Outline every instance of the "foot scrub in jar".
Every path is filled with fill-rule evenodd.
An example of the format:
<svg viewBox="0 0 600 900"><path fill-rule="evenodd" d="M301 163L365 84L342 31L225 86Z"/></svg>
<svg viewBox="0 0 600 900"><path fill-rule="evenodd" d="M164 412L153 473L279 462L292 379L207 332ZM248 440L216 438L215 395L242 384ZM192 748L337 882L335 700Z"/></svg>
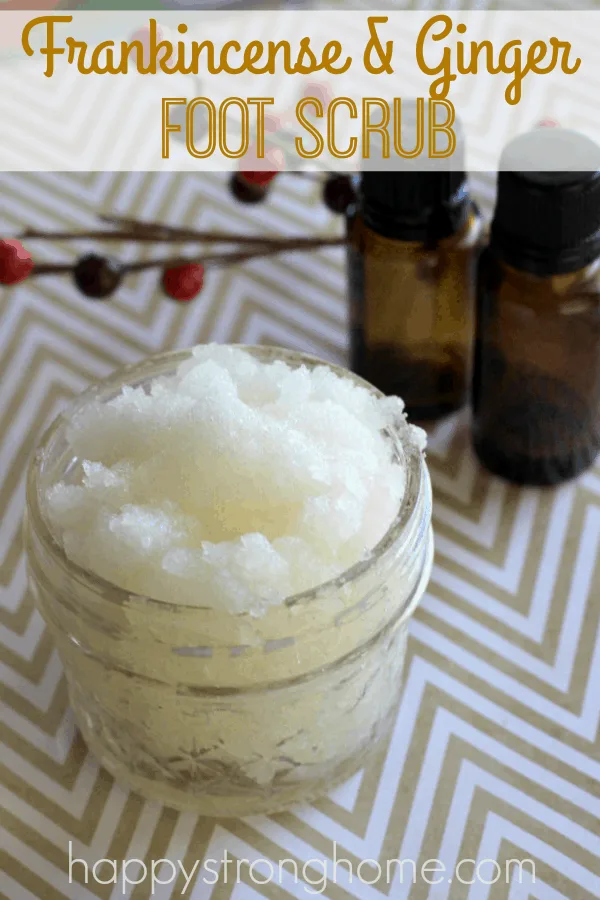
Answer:
<svg viewBox="0 0 600 900"><path fill-rule="evenodd" d="M78 396L45 434L29 469L25 531L30 587L60 654L77 723L92 753L117 779L149 799L212 816L237 816L276 811L323 794L363 766L392 728L401 687L408 622L425 589L432 566L431 488L424 456L424 433L406 422L401 399L384 396L348 371L300 353L276 348L203 345L188 351L159 355L122 370Z"/></svg>

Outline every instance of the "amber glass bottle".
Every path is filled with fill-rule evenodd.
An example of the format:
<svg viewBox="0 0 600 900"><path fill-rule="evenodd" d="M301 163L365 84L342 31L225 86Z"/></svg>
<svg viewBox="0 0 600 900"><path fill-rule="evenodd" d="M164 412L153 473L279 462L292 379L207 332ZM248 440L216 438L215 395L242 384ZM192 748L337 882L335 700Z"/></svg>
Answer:
<svg viewBox="0 0 600 900"><path fill-rule="evenodd" d="M405 401L408 417L417 421L434 420L459 408L466 402L470 377L474 308L474 252L481 232L479 215L471 200L464 171L369 171L361 175L358 201L348 214L348 280L351 326L351 369L386 393L398 395Z"/></svg>
<svg viewBox="0 0 600 900"><path fill-rule="evenodd" d="M552 485L575 476L593 463L600 449L600 148L586 138L572 132L545 130L521 136L506 148L500 166L497 203L490 233L490 242L479 262L473 385L473 437L475 450L482 463L495 474L520 484ZM526 160L555 159L559 155L570 164L571 171L518 171L518 163Z"/></svg>

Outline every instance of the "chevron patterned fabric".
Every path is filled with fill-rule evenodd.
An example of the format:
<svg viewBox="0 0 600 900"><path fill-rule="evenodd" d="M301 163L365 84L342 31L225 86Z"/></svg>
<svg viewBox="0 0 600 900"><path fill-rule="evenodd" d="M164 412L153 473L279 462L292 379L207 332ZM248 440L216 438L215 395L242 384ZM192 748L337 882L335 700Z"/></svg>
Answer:
<svg viewBox="0 0 600 900"><path fill-rule="evenodd" d="M214 822L151 805L119 788L88 754L72 723L60 661L26 590L20 531L26 462L43 428L72 395L116 367L163 349L184 347L202 341L269 343L304 349L333 361L346 361L346 314L341 250L329 250L264 260L208 274L203 294L186 307L164 299L151 272L131 278L112 302L86 301L66 279L41 278L0 294L0 485L3 515L0 527L0 900L107 900L181 897L250 900L310 897L305 884L288 877L262 885L252 861L331 860L366 861L362 881L342 874L321 891L330 900L427 900L593 900L600 895L600 466L558 491L518 490L484 474L472 458L464 415L444 423L432 433L429 459L435 495L436 561L428 592L412 623L403 696L391 741L371 767L317 803L276 816ZM264 205L250 209L232 201L224 177L142 174L0 176L0 234L14 234L24 227L67 229L92 227L101 211L210 229L284 233L337 233L341 225L322 206L319 187L309 179L282 176ZM221 873L215 885L183 875L152 892L148 880L123 893L120 884L83 883L82 866L69 878L69 841L73 856L89 860L178 860L190 871L198 859L229 857L242 861L235 883ZM422 863L437 858L451 871L459 860L496 860L504 875L494 883L373 883L375 863L398 858ZM68 260L91 245L31 244L39 260ZM533 860L536 878L526 870L504 878L506 860ZM475 186L486 211L492 200L492 179L480 179ZM114 251L129 260L153 251L125 244ZM110 868L98 876L109 882Z"/></svg>

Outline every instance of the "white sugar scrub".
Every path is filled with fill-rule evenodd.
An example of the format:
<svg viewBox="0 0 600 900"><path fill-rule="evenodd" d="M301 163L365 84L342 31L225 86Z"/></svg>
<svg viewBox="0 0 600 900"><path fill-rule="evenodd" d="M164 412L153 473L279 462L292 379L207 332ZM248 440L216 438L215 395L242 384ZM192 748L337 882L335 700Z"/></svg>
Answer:
<svg viewBox="0 0 600 900"><path fill-rule="evenodd" d="M424 454L425 434L406 422L401 399L385 397L350 372L299 352L277 348L206 345L193 350L156 355L89 388L58 417L43 438L29 469L24 534L30 590L58 648L76 721L91 752L114 777L149 800L210 816L235 816L274 812L323 794L365 765L393 729L401 688L409 620L424 593L432 568L431 487Z"/></svg>
<svg viewBox="0 0 600 900"><path fill-rule="evenodd" d="M126 387L110 401L91 400L70 421L65 438L82 467L80 484L55 483L46 492L47 514L70 560L128 591L169 601L261 615L270 606L334 578L367 556L385 534L400 507L406 485L406 469L385 433L399 427L403 442L424 448L425 432L405 422L400 398L379 396L325 366L292 368L282 359L264 363L240 347L211 344L196 347L173 375L158 377L146 387Z"/></svg>

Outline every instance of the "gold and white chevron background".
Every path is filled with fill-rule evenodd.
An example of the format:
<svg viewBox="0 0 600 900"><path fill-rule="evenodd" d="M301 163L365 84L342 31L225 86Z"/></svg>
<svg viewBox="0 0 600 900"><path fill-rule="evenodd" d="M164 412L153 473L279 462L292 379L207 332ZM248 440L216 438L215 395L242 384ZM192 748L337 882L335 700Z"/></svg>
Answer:
<svg viewBox="0 0 600 900"><path fill-rule="evenodd" d="M412 624L404 692L393 737L377 762L346 785L313 805L276 816L214 822L151 805L119 788L92 760L74 729L57 655L26 590L20 530L26 462L40 432L70 396L115 367L155 351L206 341L266 342L302 348L332 360L345 360L346 323L341 252L330 251L265 260L209 274L204 292L187 308L163 298L151 272L132 279L112 302L85 301L66 279L46 278L0 293L0 738L0 900L115 900L123 895L120 885L68 882L68 846L85 859L180 859L189 871L195 860L223 855L246 860L331 859L335 840L338 857L353 861L394 859L441 860L450 870L459 859L498 860L531 859L536 865L535 883L525 872L492 884L418 883L369 886L341 875L322 894L331 900L593 900L600 896L600 467L557 491L517 490L487 476L474 464L462 417L439 426L428 454L435 490L436 562L427 595ZM0 234L14 234L24 227L68 229L92 226L101 210L214 229L293 233L334 232L339 226L320 203L319 187L307 179L282 176L262 208L246 208L231 201L223 177L139 174L41 175L0 175ZM184 895L199 900L284 900L311 896L301 882L254 884L244 862L239 883L197 884ZM37 245L38 259L68 259L87 245ZM184 878L155 892L161 900L182 896ZM489 208L492 179L477 184L485 208ZM132 889L132 900L148 900L149 882ZM120 256L149 252L124 244Z"/></svg>

